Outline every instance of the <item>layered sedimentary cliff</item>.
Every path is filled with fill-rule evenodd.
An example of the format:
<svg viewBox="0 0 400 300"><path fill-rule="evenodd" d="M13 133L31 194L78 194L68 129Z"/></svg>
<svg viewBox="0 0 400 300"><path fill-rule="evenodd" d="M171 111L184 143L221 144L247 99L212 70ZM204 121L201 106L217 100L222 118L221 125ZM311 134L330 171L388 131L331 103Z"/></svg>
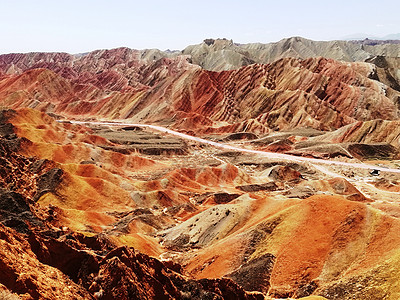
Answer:
<svg viewBox="0 0 400 300"><path fill-rule="evenodd" d="M106 70L98 75L96 67L85 69L91 54L86 55L82 65L76 64L77 74L71 77L53 67L27 70L18 75L4 75L0 81L1 105L13 107L32 107L47 112L72 116L129 119L134 122L164 123L179 129L209 133L218 132L248 131L258 133L266 133L272 130L284 130L300 127L309 127L321 130L336 129L354 122L378 119L394 120L398 118L400 92L381 82L375 80L378 73L383 73L375 65L366 63L345 63L323 58L316 58L301 60L291 58L283 59L269 65L253 65L231 71L219 72L206 71L188 63L185 57L165 58L140 67L127 67L128 63L119 68L118 59L121 48L109 54L115 61L111 62L107 55L100 67ZM385 77L382 81L390 80Z"/></svg>
<svg viewBox="0 0 400 300"><path fill-rule="evenodd" d="M374 45L371 43L365 45L356 41L314 41L299 37L291 37L272 43L264 44L260 43L242 44L236 44L232 40L222 39L206 39L203 43L186 47L182 52L184 55L190 55L192 62L208 70L217 71L235 69L249 64L260 63L264 64L273 62L282 58L286 58L290 57L295 58L305 59L313 57L324 57L337 60L350 62L363 61L372 57L383 55L389 57L399 57L399 45L394 41L387 41Z"/></svg>
<svg viewBox="0 0 400 300"><path fill-rule="evenodd" d="M0 297L20 297L24 299L272 299L276 298L337 299L399 299L400 208L398 204L400 155L399 106L400 94L396 45L367 45L341 42L317 43L293 37L272 45L239 45L227 40L207 40L199 46L188 47L181 53L152 50L139 51L123 48L96 51L79 55L60 53L9 54L0 56L0 105L5 109L0 112ZM225 150L138 126L133 123L151 123L236 146ZM124 126L93 124L89 127L70 123L67 119L125 121ZM303 161L304 157L321 158L352 165L320 164L314 160ZM248 150L271 151L294 155L285 157ZM389 50L393 57L371 56ZM371 170L354 168L364 162Z"/></svg>

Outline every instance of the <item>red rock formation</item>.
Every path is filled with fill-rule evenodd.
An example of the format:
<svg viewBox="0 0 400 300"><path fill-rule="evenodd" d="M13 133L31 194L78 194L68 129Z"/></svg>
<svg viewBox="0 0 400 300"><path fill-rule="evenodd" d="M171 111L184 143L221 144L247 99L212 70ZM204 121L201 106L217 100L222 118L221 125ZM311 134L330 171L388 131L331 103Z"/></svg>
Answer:
<svg viewBox="0 0 400 300"><path fill-rule="evenodd" d="M102 296L102 299L199 299L223 297L225 299L264 299L264 296L260 294L251 294L246 292L229 279L188 280L183 276L165 267L163 263L127 248L124 247L115 249L105 256L100 263L100 270L98 275L95 280L88 289Z"/></svg>
<svg viewBox="0 0 400 300"><path fill-rule="evenodd" d="M0 188L0 222L18 232L0 226L0 240L5 242L0 251L0 262L7 271L0 283L13 293L47 297L53 279L60 279L55 295L65 292L74 297L95 297L128 299L142 294L149 298L191 298L218 297L255 299L263 296L246 292L225 276L232 279L249 291L259 291L274 297L300 297L318 293L329 298L349 298L348 292L361 299L395 297L398 292L400 249L398 213L394 204L382 201L376 203L348 181L340 179L320 180L318 171L308 171L309 166L276 166L277 162L237 161L239 167L194 147L195 151L183 151L184 159L172 157L166 161L150 159L132 152L128 146L96 135L94 131L86 127L57 122L46 114L25 107L35 107L44 112L80 118L128 118L134 122L159 123L196 134L243 132L252 137L277 130L307 127L323 130L340 129L313 137L289 133L282 141L268 137L257 142L267 148L313 155L321 143L330 144L325 154L366 157L373 152L386 151L398 158L398 92L375 80L374 67L366 63L344 63L323 58L302 60L287 58L268 65L252 65L231 71L211 72L189 64L185 57L149 59L149 54L123 48L110 51L98 51L82 56L29 54L1 57L0 104L18 109L0 114ZM395 179L374 186L365 184L367 190L382 187L388 193L399 190ZM146 255L171 257L183 263L183 268L171 263L165 264ZM37 277L24 279L26 269L35 274L31 267L39 269ZM56 278L41 278L54 269ZM382 142L389 144L382 146L365 144ZM304 180L303 170L313 180ZM331 143L348 143L337 148ZM335 196L320 195L307 196L320 193L329 193ZM195 280L179 273L188 272ZM25 249L19 254L15 249Z"/></svg>
<svg viewBox="0 0 400 300"><path fill-rule="evenodd" d="M0 282L6 289L27 299L155 299L204 299L204 297L223 297L227 299L264 299L263 295L246 292L230 279L191 280L167 267L160 261L125 247L115 249L111 251L99 261L98 256L94 255L72 236L65 240L44 239L40 236L31 236L28 243L25 237L0 224L0 268ZM175 266L178 271L180 266Z"/></svg>
<svg viewBox="0 0 400 300"><path fill-rule="evenodd" d="M204 133L246 131L261 133L298 127L310 127L325 130L340 128L357 120L364 121L380 118L389 120L398 119L398 109L395 103L400 93L370 78L374 73L374 66L366 63L344 63L323 58L314 58L301 61L296 59L283 59L269 65L252 65L231 71L219 72L210 72L189 64L183 56L172 58L164 58L151 63L140 59L139 54L123 48L110 51L98 51L72 61L73 72L60 71L52 65L47 67L59 73L59 76L48 69L37 69L24 71L19 75L7 76L0 80L0 94L3 104L14 108L24 106L36 107L44 111L77 116L99 116L109 118L129 118L135 121L170 124L179 129L197 131ZM65 61L53 59L57 65L71 64L70 60ZM10 64L3 63L4 70L15 61L9 58ZM23 65L27 57L22 57L19 63Z"/></svg>
<svg viewBox="0 0 400 300"><path fill-rule="evenodd" d="M0 280L1 284L14 293L21 295L25 299L95 299L92 295L82 287L75 283L58 269L39 262L35 255L32 251L29 244L24 237L12 230L0 224L0 267L1 265Z"/></svg>
<svg viewBox="0 0 400 300"><path fill-rule="evenodd" d="M396 147L400 146L399 142L400 134L400 125L399 121L373 120L372 121L360 122L356 122L347 126L345 126L335 131L316 137L310 139L311 142L348 143L363 143L368 144L385 143L390 144Z"/></svg>
<svg viewBox="0 0 400 300"><path fill-rule="evenodd" d="M80 210L88 212L83 223L100 222L111 222L100 214L101 206L90 212L91 203L86 203L84 198L63 194L64 189L76 190L71 182L74 178L71 166L59 164L52 161L29 158L17 153L21 152L21 138L17 138L13 130L20 129L21 123L29 114L32 118L31 130L40 118L44 124L38 130L52 126L62 129L63 124L55 124L43 114L26 109L18 111L3 111L0 116L2 132L7 138L0 138L0 153L2 158L0 162L0 275L1 289L21 296L25 299L156 299L198 299L222 297L228 299L264 299L264 295L246 292L230 279L193 280L181 274L182 270L180 266L170 262L168 265L128 247L115 247L120 242L111 235L99 234L84 235L73 231L74 217L68 210ZM95 167L79 169L75 172L81 177L86 177L89 184L95 185L99 195L110 190L108 183L118 180L106 171L95 174L99 177L96 181L94 177ZM229 181L234 179L236 175L229 175L237 169L228 167L226 178L222 174L222 170L216 168L207 172L215 176L221 173L221 181ZM122 222L126 222L131 213L123 211L121 221L114 224L114 229L123 231ZM42 199L51 194L61 202L44 203ZM147 223L152 222L156 227L157 218L149 211L147 215ZM107 195L102 204L112 201L114 209L118 209L112 195ZM133 211L132 216L146 215L146 209ZM61 134L61 138L53 138L53 142L60 142L69 138ZM199 182L209 181L206 171L197 176L205 178ZM73 220L70 228L65 227L67 219ZM13 121L16 127L6 126L8 121ZM150 243L144 239L141 244L150 247ZM27 125L23 134L32 133ZM89 194L80 188L81 196ZM140 236L137 227L132 234ZM70 200L78 200L74 207ZM121 189L113 193L121 194ZM149 248L147 252L156 252Z"/></svg>
<svg viewBox="0 0 400 300"><path fill-rule="evenodd" d="M259 290L277 298L306 296L315 293L330 298L337 296L346 299L354 296L365 299L383 296L378 290L365 288L357 291L357 282L363 278L368 282L377 281L372 285L378 288L388 281L391 285L398 280L394 277L400 270L393 263L399 259L399 243L395 233L400 224L398 220L372 210L362 203L346 200L340 197L326 196L314 196L305 200L281 203L279 209L275 201L263 199L255 200L248 204L251 212L246 214L246 220L239 222L236 228L230 231L225 238L221 236L211 244L193 254L187 254L185 268L198 278L227 276L234 279L249 290ZM197 230L207 230L204 217ZM380 223L370 227L373 221L369 217ZM247 204L236 202L236 208ZM389 271L380 266L391 266ZM382 230L388 230L387 234L381 235ZM178 228L184 227L186 223L181 223ZM228 259L235 256L235 260ZM186 232L190 233L191 228Z"/></svg>

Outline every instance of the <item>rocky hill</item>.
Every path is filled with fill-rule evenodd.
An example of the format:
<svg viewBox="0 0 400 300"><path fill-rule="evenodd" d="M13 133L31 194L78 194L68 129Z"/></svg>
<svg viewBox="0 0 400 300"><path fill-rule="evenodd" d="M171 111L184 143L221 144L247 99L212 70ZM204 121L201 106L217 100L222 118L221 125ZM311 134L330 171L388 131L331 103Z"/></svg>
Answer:
<svg viewBox="0 0 400 300"><path fill-rule="evenodd" d="M400 57L400 50L399 41L395 40L381 41L366 40L358 41L315 41L299 37L291 37L272 43L260 43L240 44L228 39L206 39L200 44L191 45L180 51L163 51L156 49L137 50L126 48L114 49L110 51L104 50L99 50L79 55L73 55L65 53L49 53L11 54L0 55L0 69L10 73L19 73L27 69L44 67L73 76L84 71L92 73L112 68L121 71L134 67L138 68L144 64L164 58L170 58L185 55L191 63L199 66L206 70L215 71L232 70L255 63L262 64L271 63L282 58L296 58L305 59L315 57L323 57L346 62L364 61L379 56L396 58Z"/></svg>
<svg viewBox="0 0 400 300"><path fill-rule="evenodd" d="M1 267L0 284L4 291L28 298L125 299L203 299L207 297L229 299L255 299L291 297L299 298L315 294L331 299L359 299L378 298L388 294L392 300L400 292L397 287L400 215L393 192L399 186L400 178L391 176L383 177L373 184L354 181L356 174L336 178L313 165L290 163L251 156L234 155L192 144L185 154L162 156L159 152L148 155L138 154L134 145L123 142L121 133L127 130L130 142L146 133L136 129L89 128L68 123L59 123L46 114L30 109L23 108L15 111L9 110L1 112L1 141L0 195ZM315 143L317 138L326 141L343 142L316 132L307 139L304 135L299 141ZM149 132L147 140L161 149L165 138ZM302 136L300 132L288 138L293 141ZM364 138L355 142L369 142Z"/></svg>
<svg viewBox="0 0 400 300"><path fill-rule="evenodd" d="M217 71L235 69L249 64L258 63L264 64L273 62L279 59L290 57L303 59L320 56L337 60L350 62L361 61L377 56L400 57L399 44L390 41L373 44L360 43L347 41L314 41L299 37L292 37L273 43L264 44L260 43L246 44L235 44L232 40L220 39L209 39L200 44L189 46L182 51L182 53L191 57L191 62L195 64L199 65L205 69Z"/></svg>
<svg viewBox="0 0 400 300"><path fill-rule="evenodd" d="M298 37L267 45L241 45L229 40L206 40L200 45L189 46L180 53L122 48L95 51L80 55L61 53L0 54L0 298L17 299L295 299L399 299L400 253L400 214L398 194L400 190L400 86L398 45L345 42L312 42ZM206 143L146 127L140 124L160 125L212 141Z"/></svg>
<svg viewBox="0 0 400 300"><path fill-rule="evenodd" d="M255 64L230 71L214 72L205 70L188 62L186 55L147 62L137 58L138 53L127 49L117 49L89 54L82 60L77 61L68 67L71 62L67 59L65 63L61 60L40 67L22 68L15 74L9 74L11 66L22 66L23 59L3 65L3 74L0 78L0 104L9 107L32 107L45 112L76 117L91 117L113 119L128 119L133 122L143 122L167 124L178 129L205 133L220 132L248 131L256 133L265 133L275 130L286 130L298 127L309 127L321 130L337 129L356 121L366 121L376 119L396 120L399 116L400 96L398 88L397 60L385 58L373 60L378 64L360 62L346 63L320 57L302 60L293 58L286 58L267 65ZM44 62L52 60L52 56L42 54ZM32 54L32 60L38 60L36 54Z"/></svg>

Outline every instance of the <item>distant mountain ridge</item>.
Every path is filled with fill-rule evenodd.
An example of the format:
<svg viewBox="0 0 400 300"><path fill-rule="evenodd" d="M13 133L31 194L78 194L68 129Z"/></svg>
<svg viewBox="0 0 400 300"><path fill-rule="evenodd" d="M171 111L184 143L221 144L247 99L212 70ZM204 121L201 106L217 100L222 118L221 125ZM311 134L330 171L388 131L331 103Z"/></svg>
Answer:
<svg viewBox="0 0 400 300"><path fill-rule="evenodd" d="M187 61L191 56L185 55L153 61L145 60L139 51L125 48L111 50L95 51L74 61L67 55L55 55L37 54L7 57L11 60L7 64L4 57L0 57L0 88L1 105L14 108L29 107L55 114L93 118L128 119L132 121L168 125L177 129L207 133L245 131L263 134L272 130L287 130L299 127L310 127L320 130L331 130L359 121L378 119L397 120L400 115L400 91L397 71L400 65L400 59L381 57L370 62L341 62L320 57L306 59L284 58L270 64L254 64L234 70L217 72L205 70Z"/></svg>
<svg viewBox="0 0 400 300"><path fill-rule="evenodd" d="M386 44L373 46L342 41L318 42L297 37L270 44L238 44L226 39L207 39L202 44L189 46L181 52L166 53L156 49L142 50L119 48L108 50L98 50L79 56L63 53L37 53L0 55L0 97L2 105L14 108L31 107L45 112L63 115L116 119L129 119L135 122L157 123L181 129L206 133L246 131L263 134L272 130L287 130L299 127L310 127L320 130L333 130L357 121L366 121L375 119L398 120L400 116L400 67L399 44ZM333 60L332 55L342 59Z"/></svg>
<svg viewBox="0 0 400 300"><path fill-rule="evenodd" d="M185 55L190 63L198 65L204 69L212 71L220 71L237 69L241 67L256 63L263 64L271 63L279 59L289 57L294 58L305 59L315 57L322 57L329 58L341 61L352 62L370 60L377 56L393 57L396 58L400 57L400 46L399 41L391 40L387 40L383 41L379 40L345 41L341 40L331 41L315 41L299 37L291 37L272 43L258 43L240 44L228 39L205 39L202 43L194 45L190 45L181 51L176 51L153 49L137 50L126 48L121 48L133 53L135 61L149 62L158 60L162 58L170 58ZM8 63L12 60L13 65L22 69L30 68L41 63L50 63L54 61L59 62L58 56L62 56L63 63L75 64L80 61L84 61L86 57L101 56L103 52L107 54L107 50L96 50L88 53L82 53L74 55L63 53L45 54L48 60L36 59L35 57L43 57L38 53L29 53L29 57L34 60L30 62L24 61L28 54L8 54L0 55L0 68L4 70L1 66L2 62L6 61ZM125 57L120 57L121 61Z"/></svg>
<svg viewBox="0 0 400 300"><path fill-rule="evenodd" d="M263 43L239 44L235 44L232 40L220 39L213 40L209 39L198 45L192 45L185 48L182 53L191 57L191 62L200 66L205 69L209 70L218 71L236 69L242 66L254 63L259 63L264 64L273 62L279 59L288 57L304 59L315 57L323 57L348 62L363 61L378 56L400 57L400 45L388 42L374 45L368 45L347 41L315 41L299 37L291 37L275 43L261 44Z"/></svg>
<svg viewBox="0 0 400 300"><path fill-rule="evenodd" d="M342 37L340 40L344 40L348 41L353 40L362 40L366 39L381 40L400 40L400 33L394 34L390 34L383 36L379 36L363 33L357 33L355 34L354 34Z"/></svg>

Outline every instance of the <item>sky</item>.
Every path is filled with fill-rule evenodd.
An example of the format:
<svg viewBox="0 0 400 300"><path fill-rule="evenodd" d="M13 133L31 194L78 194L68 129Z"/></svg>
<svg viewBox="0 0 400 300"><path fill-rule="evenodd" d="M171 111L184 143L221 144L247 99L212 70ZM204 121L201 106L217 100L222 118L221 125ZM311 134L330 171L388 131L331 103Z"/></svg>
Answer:
<svg viewBox="0 0 400 300"><path fill-rule="evenodd" d="M29 0L0 0L1 15L0 53L33 52L58 52L81 53L99 49L109 49L119 47L127 47L137 49L157 48L163 50L182 50L188 45L201 43L205 38L226 38L238 43L260 42L262 43L275 42L287 37L300 36L315 40L333 40L360 33L365 33L375 36L400 33L400 19L398 15L400 7L398 0L367 0L305 1L279 0L269 1L253 0L239 1L213 0L191 1L169 0L165 1L153 0L130 1L116 0L73 0L67 1Z"/></svg>

